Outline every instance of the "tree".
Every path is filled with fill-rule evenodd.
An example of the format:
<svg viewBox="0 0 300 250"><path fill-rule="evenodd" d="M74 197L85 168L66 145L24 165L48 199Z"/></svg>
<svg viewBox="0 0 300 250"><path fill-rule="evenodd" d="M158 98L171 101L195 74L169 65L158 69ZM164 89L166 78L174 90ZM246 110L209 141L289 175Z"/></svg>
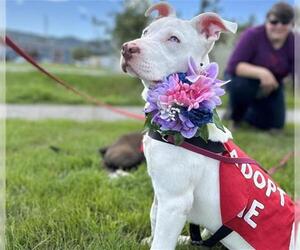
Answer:
<svg viewBox="0 0 300 250"><path fill-rule="evenodd" d="M92 55L91 51L85 48L78 47L73 49L72 54L73 59L78 60L79 60L79 61L84 59Z"/></svg>
<svg viewBox="0 0 300 250"><path fill-rule="evenodd" d="M40 55L37 49L29 49L31 50L27 51L30 56L36 60L38 60Z"/></svg>
<svg viewBox="0 0 300 250"><path fill-rule="evenodd" d="M243 23L239 23L239 33L243 32L245 30L250 27L255 25L256 21L256 16L253 14L251 14L248 18L248 20L247 21Z"/></svg>
<svg viewBox="0 0 300 250"><path fill-rule="evenodd" d="M142 31L146 26L148 22L148 18L144 17L144 13L149 6L148 0L125 0L124 3L124 7L123 11L115 15L115 26L112 32L112 36L115 42L117 47L120 48L123 43L137 38L141 36Z"/></svg>
<svg viewBox="0 0 300 250"><path fill-rule="evenodd" d="M221 0L202 0L200 3L200 11L199 13L207 12L209 11L218 13L219 11L220 13L220 7L218 6L220 1Z"/></svg>

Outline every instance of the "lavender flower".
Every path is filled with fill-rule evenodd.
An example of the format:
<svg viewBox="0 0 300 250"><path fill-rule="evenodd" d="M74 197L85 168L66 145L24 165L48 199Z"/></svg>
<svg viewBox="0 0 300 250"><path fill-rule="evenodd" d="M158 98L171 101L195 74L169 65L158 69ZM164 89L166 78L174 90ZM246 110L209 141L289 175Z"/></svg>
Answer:
<svg viewBox="0 0 300 250"><path fill-rule="evenodd" d="M226 92L221 88L226 82L216 79L218 72L218 66L216 63L212 63L206 66L203 70L199 71L194 61L191 57L188 63L188 71L185 73L178 73L172 74L165 78L162 82L150 87L147 97L147 102L144 112L153 114L151 123L158 125L161 131L172 131L180 133L184 138L192 138L196 134L199 127L212 122L213 110L215 107L221 104L220 96Z"/></svg>

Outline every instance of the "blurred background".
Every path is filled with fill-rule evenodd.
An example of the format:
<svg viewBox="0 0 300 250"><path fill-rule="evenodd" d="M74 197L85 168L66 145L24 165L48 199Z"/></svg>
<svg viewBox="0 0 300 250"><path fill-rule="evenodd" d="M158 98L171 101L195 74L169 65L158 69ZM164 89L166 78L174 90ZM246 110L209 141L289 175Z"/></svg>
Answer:
<svg viewBox="0 0 300 250"><path fill-rule="evenodd" d="M144 16L145 9L151 4L151 0L136 0L114 1L92 0L8 0L7 5L7 34L23 46L23 48L39 61L45 63L54 63L107 68L114 71L121 71L118 64L120 45L124 42L140 36L142 30L148 20ZM198 14L207 11L217 12L224 18L239 23L238 33L242 32L247 27L263 23L267 12L276 1L270 0L266 1L260 0L251 1L231 0L190 0L188 1L168 1L177 9L177 15L184 19L189 19ZM239 36L223 36L221 43L214 51L214 59L224 63L235 41ZM11 50L7 50L7 59L12 62L22 63L22 59L18 58ZM293 4L295 1L289 0L288 3Z"/></svg>
<svg viewBox="0 0 300 250"><path fill-rule="evenodd" d="M99 154L99 149L112 144L122 135L135 131L142 132L144 122L140 121L114 119L114 114L99 107L91 106L89 102L67 91L50 79L39 72L7 47L6 52L6 101L7 105L6 136L6 249L129 249L149 249L140 245L141 240L150 234L149 210L152 202L152 186L144 163L127 177L116 179L109 178ZM125 107L129 110L142 113L144 102L141 97L143 87L139 79L132 78L121 72L119 61L121 44L139 36L149 20L143 14L150 4L158 1L138 0L6 0L6 34L35 59L48 70L73 86L109 104ZM224 19L237 22L239 26L237 34L222 34L210 55L211 60L219 63L221 79L232 50L241 33L248 27L263 24L267 12L277 0L170 0L169 2L176 10L178 16L184 19L190 19L202 12L211 11L217 12ZM274 134L248 127L242 128L234 133L236 143L266 168L277 165L286 154L294 150L294 120L289 119L282 133ZM284 168L272 176L290 196L294 195L294 162L292 157ZM293 114L294 103L293 84L287 84L285 90L288 115ZM229 100L226 94L222 98L224 110ZM179 247L180 250L195 249L192 247ZM294 0L287 0L288 4L294 4ZM187 227L183 231L187 235Z"/></svg>
<svg viewBox="0 0 300 250"><path fill-rule="evenodd" d="M146 0L136 0L114 1L90 0L86 1L74 0L9 0L6 5L7 13L7 34L39 62L46 65L48 69L57 74L67 74L66 80L72 80L76 86L95 95L108 103L122 105L141 105L142 101L139 96L142 87L135 79L129 78L122 74L119 64L119 54L121 43L139 37L143 28L149 20L144 15L145 10L152 1ZM260 0L251 1L237 0L201 0L191 0L187 1L169 1L175 8L179 17L189 19L202 12L209 11L217 12L225 19L237 22L239 26L237 35L223 34L210 55L211 61L219 62L222 77L226 63L234 45L239 36L247 27L264 23L266 13L276 1L270 0L266 1ZM7 66L7 103L30 103L34 102L51 103L85 103L85 101L65 93L55 93L53 87L36 83L47 81L47 79L39 79L33 68L26 63L9 48L6 50ZM25 79L35 81L35 85L27 81L27 89L21 88L19 79ZM127 97L116 97L126 89L130 89ZM72 78L70 74L88 76ZM124 82L123 87L118 84L119 80ZM110 84L110 91L105 90ZM292 0L287 3L293 4ZM133 84L134 88L129 88Z"/></svg>

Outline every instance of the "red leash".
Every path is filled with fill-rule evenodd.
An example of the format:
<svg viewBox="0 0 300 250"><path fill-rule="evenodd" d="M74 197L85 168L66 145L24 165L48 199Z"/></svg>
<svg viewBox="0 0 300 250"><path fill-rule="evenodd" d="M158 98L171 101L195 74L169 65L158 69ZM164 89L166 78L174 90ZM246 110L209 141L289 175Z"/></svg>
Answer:
<svg viewBox="0 0 300 250"><path fill-rule="evenodd" d="M258 166L266 172L268 171L264 170L258 162L250 158L246 157L242 157L234 158L227 156L222 155L205 149L194 145L190 143L183 141L179 146L184 148L188 150L205 156L216 160L219 161L232 164L241 164L245 163L258 165ZM173 144L174 144L175 141L173 137L172 136L168 136L167 141Z"/></svg>
<svg viewBox="0 0 300 250"><path fill-rule="evenodd" d="M290 158L294 156L294 152L293 151L288 153L280 160L280 161L278 165L276 166L274 166L269 169L268 168L268 172L271 176L272 175L278 171L280 169L285 167Z"/></svg>
<svg viewBox="0 0 300 250"><path fill-rule="evenodd" d="M96 99L96 98L85 93L80 91L74 87L59 78L52 74L41 66L29 55L15 43L7 36L5 36L5 44L12 48L16 53L22 57L40 71L61 85L68 90L88 101L99 106L102 106L110 110L115 113L121 114L121 115L135 119L144 121L144 116L138 114L132 113L122 109L116 108L101 101Z"/></svg>
<svg viewBox="0 0 300 250"><path fill-rule="evenodd" d="M244 164L242 163L254 164L258 166L264 171L270 175L272 175L278 171L279 170L285 167L290 158L294 156L294 152L290 152L285 155L280 161L278 165L272 167L267 170L262 167L258 162L250 158L241 157L235 158L233 158L221 155L202 148L196 146L186 142L184 142L179 146L191 151L208 157L222 162L233 164ZM170 136L166 139L171 143L174 144L174 138Z"/></svg>

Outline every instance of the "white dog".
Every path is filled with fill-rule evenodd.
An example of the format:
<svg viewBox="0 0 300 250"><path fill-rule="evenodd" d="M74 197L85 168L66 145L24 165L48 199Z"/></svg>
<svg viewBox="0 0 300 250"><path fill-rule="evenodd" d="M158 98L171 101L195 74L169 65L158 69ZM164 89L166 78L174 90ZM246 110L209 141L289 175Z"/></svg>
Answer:
<svg viewBox="0 0 300 250"><path fill-rule="evenodd" d="M143 141L148 170L151 177L155 195L151 210L152 250L170 250L175 249L177 240L186 221L203 226L213 233L217 231L222 225L220 206L219 173L219 161L204 156L176 146L153 139L146 134ZM166 76L176 72L186 72L188 59L191 55L199 67L209 63L208 54L222 31L236 32L237 28L236 24L222 19L214 13L203 13L190 20L177 19L172 8L167 3L159 3L152 6L147 10L146 16L156 9L159 13L159 17L144 30L141 38L125 43L122 47L121 65L124 71L141 79L145 87L142 95L145 100L149 86L155 84ZM228 249L254 249L247 241L234 231L221 241ZM232 138L230 131L223 132L213 124L208 124L209 140L223 143Z"/></svg>

